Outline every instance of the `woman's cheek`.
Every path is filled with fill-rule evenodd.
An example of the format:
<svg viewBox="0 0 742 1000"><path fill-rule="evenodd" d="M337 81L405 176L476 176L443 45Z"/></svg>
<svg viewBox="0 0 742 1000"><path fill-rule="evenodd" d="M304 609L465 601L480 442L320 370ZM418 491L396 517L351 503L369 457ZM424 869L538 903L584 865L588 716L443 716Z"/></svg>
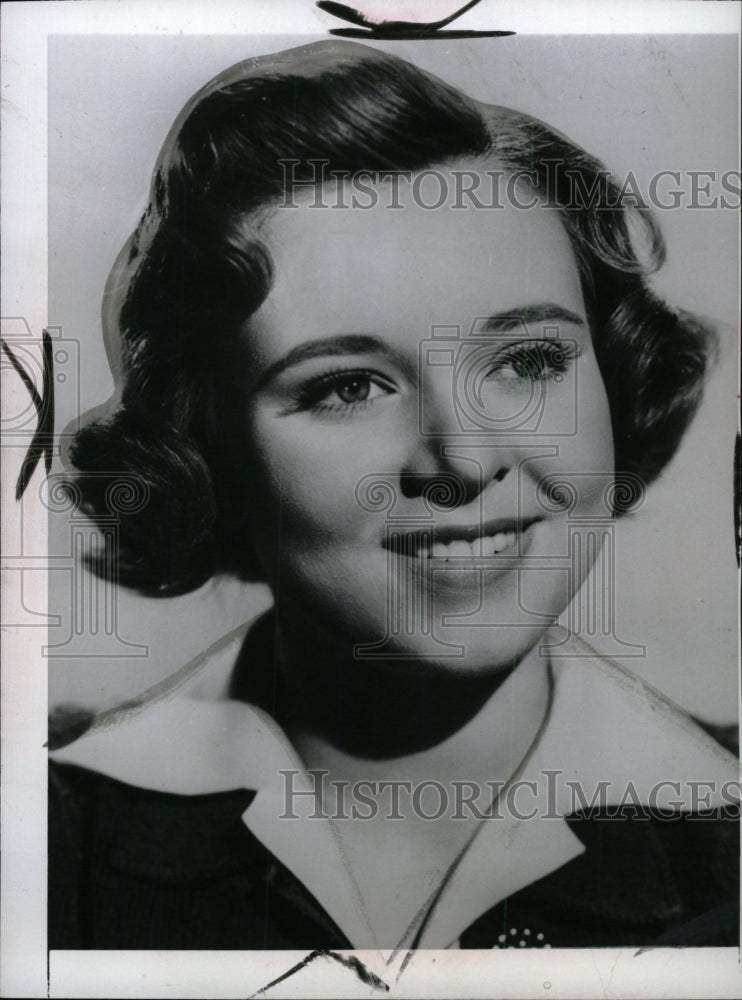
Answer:
<svg viewBox="0 0 742 1000"><path fill-rule="evenodd" d="M328 539L342 540L343 535L357 534L361 522L368 518L356 499L356 485L368 473L376 469L387 471L382 454L377 454L378 442L347 427L340 433L332 428L326 430L315 423L310 427L301 427L302 433L275 433L270 441L265 438L257 456L258 474L265 486L258 491L257 501L277 509L280 505L280 532L285 537L290 537L302 548L313 547Z"/></svg>

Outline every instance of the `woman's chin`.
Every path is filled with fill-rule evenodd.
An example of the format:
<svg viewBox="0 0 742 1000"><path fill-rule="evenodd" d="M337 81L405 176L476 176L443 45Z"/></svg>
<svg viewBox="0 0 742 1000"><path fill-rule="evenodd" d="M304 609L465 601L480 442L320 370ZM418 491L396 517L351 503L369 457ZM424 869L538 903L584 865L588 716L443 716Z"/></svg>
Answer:
<svg viewBox="0 0 742 1000"><path fill-rule="evenodd" d="M514 612L508 616L471 623L465 615L463 621L452 615L452 622L440 616L434 621L387 621L383 617L373 618L359 611L351 626L345 606L346 644L344 659L373 670L375 664L386 672L392 664L395 672L406 673L426 672L455 677L494 676L503 671L512 670L539 641L554 620L554 615L545 615L534 623L533 616Z"/></svg>

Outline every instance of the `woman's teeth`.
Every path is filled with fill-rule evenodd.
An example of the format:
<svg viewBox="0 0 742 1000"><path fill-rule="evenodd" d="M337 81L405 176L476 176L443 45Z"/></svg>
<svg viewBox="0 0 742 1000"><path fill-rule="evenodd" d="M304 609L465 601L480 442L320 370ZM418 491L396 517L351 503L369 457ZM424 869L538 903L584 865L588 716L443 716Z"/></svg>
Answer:
<svg viewBox="0 0 742 1000"><path fill-rule="evenodd" d="M514 530L505 532L499 532L490 536L479 537L470 542L463 540L457 540L446 543L435 542L430 549L422 549L419 554L421 557L450 559L465 558L480 558L497 554L515 545L517 534Z"/></svg>

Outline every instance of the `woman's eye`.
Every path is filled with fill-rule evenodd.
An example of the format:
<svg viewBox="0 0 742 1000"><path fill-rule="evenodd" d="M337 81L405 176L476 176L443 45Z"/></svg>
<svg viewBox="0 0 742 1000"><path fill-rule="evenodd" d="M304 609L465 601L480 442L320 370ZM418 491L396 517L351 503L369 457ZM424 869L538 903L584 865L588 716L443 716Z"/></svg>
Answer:
<svg viewBox="0 0 742 1000"><path fill-rule="evenodd" d="M349 378L338 381L334 390L338 397L345 403L352 404L365 401L370 397L372 388L371 380L366 376L354 376Z"/></svg>
<svg viewBox="0 0 742 1000"><path fill-rule="evenodd" d="M579 355L580 351L575 343L546 341L548 342L531 342L515 345L503 351L497 356L490 372L492 376L511 381L531 381L558 380L567 373L572 363Z"/></svg>
<svg viewBox="0 0 742 1000"><path fill-rule="evenodd" d="M317 412L334 412L340 414L350 413L371 405L379 399L394 393L394 388L379 375L369 372L358 371L325 375L314 381L301 392L299 399L300 407Z"/></svg>

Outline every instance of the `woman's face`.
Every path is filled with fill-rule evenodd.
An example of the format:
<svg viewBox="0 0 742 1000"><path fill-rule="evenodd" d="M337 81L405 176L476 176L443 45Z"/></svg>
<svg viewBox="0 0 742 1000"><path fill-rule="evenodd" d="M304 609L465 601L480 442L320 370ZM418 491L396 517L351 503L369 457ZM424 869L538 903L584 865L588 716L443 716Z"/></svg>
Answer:
<svg viewBox="0 0 742 1000"><path fill-rule="evenodd" d="M382 188L375 208L311 208L312 196L298 207L277 209L264 221L261 235L274 261L275 283L261 308L246 325L239 358L233 370L241 402L240 460L248 487L244 511L257 557L278 601L283 622L309 620L367 648L356 656L384 656L464 672L498 669L516 662L563 609L585 572L585 558L573 559L576 538L609 519L604 494L614 468L611 423L603 382L594 355L575 257L557 213L544 209L428 209L414 202L410 188L399 187L400 210ZM547 498L544 477L555 477L568 487ZM571 511L559 501L572 494Z"/></svg>

